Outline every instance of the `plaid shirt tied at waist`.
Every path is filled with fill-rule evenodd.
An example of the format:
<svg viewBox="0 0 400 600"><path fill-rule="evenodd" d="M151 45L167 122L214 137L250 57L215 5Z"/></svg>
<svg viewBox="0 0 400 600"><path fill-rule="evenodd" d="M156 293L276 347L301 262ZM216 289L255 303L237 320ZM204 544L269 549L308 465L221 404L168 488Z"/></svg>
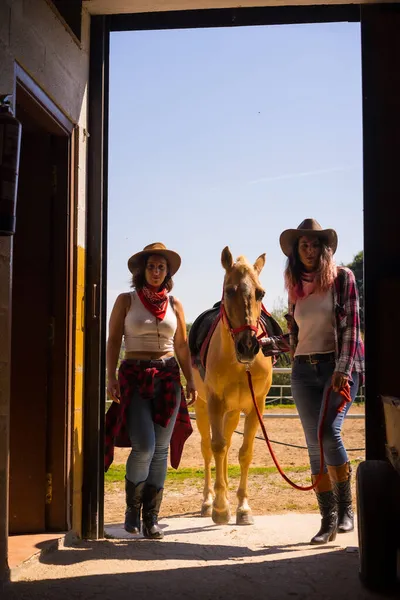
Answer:
<svg viewBox="0 0 400 600"><path fill-rule="evenodd" d="M120 365L118 376L121 394L120 403L113 402L106 415L105 434L105 470L106 472L114 460L114 447L132 447L127 427L128 408L134 392L137 388L143 402L150 400L154 395L155 378L161 380L161 387L159 395L155 399L155 404L153 414L153 422L163 427L168 426L176 406L176 382L180 382L180 373L177 361L173 358L164 361L147 361L125 360ZM170 461L173 468L178 468L183 450L184 443L193 431L182 386L181 391L180 405L170 444ZM158 366L153 366L155 362Z"/></svg>

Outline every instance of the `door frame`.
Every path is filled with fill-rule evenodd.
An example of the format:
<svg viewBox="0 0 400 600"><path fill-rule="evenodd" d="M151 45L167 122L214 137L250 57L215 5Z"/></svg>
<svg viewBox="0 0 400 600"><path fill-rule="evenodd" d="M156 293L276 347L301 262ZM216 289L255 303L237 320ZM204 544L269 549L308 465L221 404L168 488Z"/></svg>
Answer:
<svg viewBox="0 0 400 600"><path fill-rule="evenodd" d="M84 496L84 536L95 538L103 535L104 489L103 459L104 453L105 371L107 216L108 201L107 196L109 45L110 32L170 29L343 22L360 22L362 34L361 53L362 58L364 178L364 268L366 276L364 305L366 318L372 319L366 341L366 451L368 459L385 457L383 414L377 398L382 389L382 379L377 376L374 366L379 356L379 321L376 317L377 294L373 277L376 272L376 241L368 237L375 230L376 212L382 206L378 181L384 180L385 165L381 166L378 178L378 162L383 163L388 150L382 145L377 149L374 145L377 125L371 112L378 104L380 108L379 119L384 122L384 92L375 84L378 80L376 67L371 67L369 59L380 47L377 37L367 35L368 27L375 19L384 19L400 10L397 4L360 5L344 3L340 5L306 6L293 6L188 10L92 16L90 67L89 113L91 140L89 151L88 246L87 275L91 274L87 287L87 343L93 345L86 357L101 361L99 366L87 365L85 398L87 421L84 434L90 441L85 447L86 480L93 478L94 464L98 469L96 480L88 483ZM95 440L94 431L99 431L99 439ZM393 58L392 69L398 63ZM385 201L391 202L388 194Z"/></svg>
<svg viewBox="0 0 400 600"><path fill-rule="evenodd" d="M30 100L36 107L39 117L39 122L45 123L47 129L56 133L54 134L71 136L74 129L74 125L67 116L50 98L46 93L31 77L17 61L14 70L14 98L17 99L17 92L18 88L22 88L24 92L30 96Z"/></svg>
<svg viewBox="0 0 400 600"><path fill-rule="evenodd" d="M76 158L77 130L73 123L19 64L15 62L14 92L15 106L22 95L25 102L29 102L29 112L40 125L51 134L66 141L61 164L65 172L64 187L59 197L63 199L62 214L65 264L65 284L66 296L63 311L65 318L62 324L63 330L61 334L63 341L60 354L64 359L64 375L58 378L58 389L64 390L64 410L57 413L51 410L55 403L55 392L51 395L50 410L52 419L47 427L46 456L48 479L46 506L46 531L63 531L71 529L72 515L71 499L72 491L72 402L74 352L73 337L75 317L74 310L76 227L77 194L75 173L77 162ZM51 478L53 460L58 467L61 458L63 465L62 477ZM53 374L52 363L48 366ZM11 276L11 295L13 280ZM56 197L58 192L55 185Z"/></svg>
<svg viewBox="0 0 400 600"><path fill-rule="evenodd" d="M109 44L110 31L108 18L104 16L91 17L89 89L88 108L89 114L88 167L88 179L86 224L85 308L84 387L83 484L82 497L82 533L84 538L95 539L103 537L104 527L104 431L105 409L105 380L106 376L105 361L106 326L107 228L108 194L108 128Z"/></svg>

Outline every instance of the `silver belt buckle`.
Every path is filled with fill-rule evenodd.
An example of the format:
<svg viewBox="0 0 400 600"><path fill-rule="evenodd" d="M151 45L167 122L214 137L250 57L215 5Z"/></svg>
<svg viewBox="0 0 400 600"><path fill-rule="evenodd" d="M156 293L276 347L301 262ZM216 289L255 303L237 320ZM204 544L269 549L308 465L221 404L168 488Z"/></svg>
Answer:
<svg viewBox="0 0 400 600"><path fill-rule="evenodd" d="M310 364L314 365L318 364L319 361L316 359L311 358L315 355L311 355L310 353L309 358L309 360Z"/></svg>

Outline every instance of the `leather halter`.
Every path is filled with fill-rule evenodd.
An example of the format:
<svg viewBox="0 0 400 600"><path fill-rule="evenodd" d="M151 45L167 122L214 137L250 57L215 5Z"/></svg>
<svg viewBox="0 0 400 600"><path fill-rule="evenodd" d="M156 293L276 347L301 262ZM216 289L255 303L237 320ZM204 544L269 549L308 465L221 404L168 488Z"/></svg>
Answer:
<svg viewBox="0 0 400 600"><path fill-rule="evenodd" d="M219 312L211 326L209 331L202 344L199 355L200 359L200 362L204 369L206 368L205 361L210 341L219 322L224 322L224 320L233 340L236 334L248 329L257 333L260 322L262 331L257 337L257 341L266 335L268 338L268 333L260 317L257 322L257 326L251 325L243 325L236 328L232 328L223 303L224 298L222 294L222 298ZM262 303L262 310L269 315L269 314Z"/></svg>
<svg viewBox="0 0 400 600"><path fill-rule="evenodd" d="M257 320L257 325L244 324L236 328L232 328L227 314L224 305L224 297L222 297L221 305L220 310L220 317L223 323L224 319L229 331L233 338L237 334L243 331L248 330L255 332L257 334L259 327L260 323L260 319ZM262 333L256 338L259 339L265 336L266 332L262 325Z"/></svg>

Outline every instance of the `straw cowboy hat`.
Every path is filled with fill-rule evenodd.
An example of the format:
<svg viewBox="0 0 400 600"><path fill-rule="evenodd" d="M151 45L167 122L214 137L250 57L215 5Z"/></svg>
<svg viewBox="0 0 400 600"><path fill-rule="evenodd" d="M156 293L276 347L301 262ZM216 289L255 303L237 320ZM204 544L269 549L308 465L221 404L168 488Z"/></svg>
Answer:
<svg viewBox="0 0 400 600"><path fill-rule="evenodd" d="M292 252L295 241L303 236L316 236L322 238L326 244L330 247L333 254L336 251L338 243L338 239L336 231L332 229L323 229L315 219L305 219L298 227L297 229L288 229L282 232L280 239L280 245L283 252L286 256L290 256Z"/></svg>
<svg viewBox="0 0 400 600"><path fill-rule="evenodd" d="M177 272L181 264L181 257L176 252L167 249L163 243L157 242L145 246L143 250L131 256L128 262L128 267L132 274L141 266L141 260L143 256L157 255L161 255L167 260L171 277Z"/></svg>

